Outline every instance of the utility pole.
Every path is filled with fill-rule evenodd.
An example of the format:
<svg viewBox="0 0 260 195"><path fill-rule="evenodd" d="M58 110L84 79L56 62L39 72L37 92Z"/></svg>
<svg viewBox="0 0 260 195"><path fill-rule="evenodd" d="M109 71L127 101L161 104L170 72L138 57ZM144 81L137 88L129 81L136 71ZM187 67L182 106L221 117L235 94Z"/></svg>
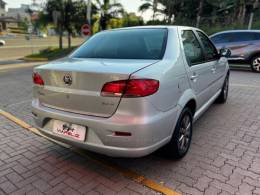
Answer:
<svg viewBox="0 0 260 195"><path fill-rule="evenodd" d="M91 26L91 17L92 5L92 1L90 0L88 0L87 5L87 13L86 13L88 25Z"/></svg>
<svg viewBox="0 0 260 195"><path fill-rule="evenodd" d="M253 5L253 9L250 14L250 17L248 26L248 30L250 30L252 27L252 25L254 17L254 13L255 11L258 7L259 0L255 0L255 1Z"/></svg>
<svg viewBox="0 0 260 195"><path fill-rule="evenodd" d="M196 27L199 28L201 20L201 15L203 10L204 0L200 0L197 14L196 23Z"/></svg>

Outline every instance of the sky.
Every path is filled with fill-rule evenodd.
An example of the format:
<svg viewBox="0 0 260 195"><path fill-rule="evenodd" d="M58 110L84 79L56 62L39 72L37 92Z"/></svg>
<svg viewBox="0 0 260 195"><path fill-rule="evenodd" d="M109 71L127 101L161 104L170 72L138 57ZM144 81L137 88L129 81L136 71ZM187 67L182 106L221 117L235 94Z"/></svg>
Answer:
<svg viewBox="0 0 260 195"><path fill-rule="evenodd" d="M118 2L122 3L122 4L127 11L130 12L135 12L138 14L136 15L141 15L141 13L137 13L138 9L138 7L144 2L141 0L118 0ZM20 7L20 4L31 4L32 2L32 0L3 0L7 3L7 7L12 8ZM148 11L141 16L143 16L145 20L149 20L150 16L151 18L151 13ZM44 0L36 0L36 2L40 2L38 3L44 2Z"/></svg>

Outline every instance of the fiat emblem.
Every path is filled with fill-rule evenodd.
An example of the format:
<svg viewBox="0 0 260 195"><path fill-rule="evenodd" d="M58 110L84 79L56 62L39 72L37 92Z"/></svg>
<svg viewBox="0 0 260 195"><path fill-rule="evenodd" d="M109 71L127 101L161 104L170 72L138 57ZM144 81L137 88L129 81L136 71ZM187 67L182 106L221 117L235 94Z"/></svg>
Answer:
<svg viewBox="0 0 260 195"><path fill-rule="evenodd" d="M67 85L71 85L72 83L72 79L71 75L67 74L63 77L64 84L65 83Z"/></svg>

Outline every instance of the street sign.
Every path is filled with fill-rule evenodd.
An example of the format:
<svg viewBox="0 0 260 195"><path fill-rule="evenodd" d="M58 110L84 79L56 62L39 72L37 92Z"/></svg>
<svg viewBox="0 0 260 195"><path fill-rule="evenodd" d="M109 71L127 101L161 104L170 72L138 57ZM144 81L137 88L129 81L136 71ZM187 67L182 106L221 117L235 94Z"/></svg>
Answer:
<svg viewBox="0 0 260 195"><path fill-rule="evenodd" d="M91 30L90 26L91 25L85 24L81 27L81 31L84 36L90 36L91 34Z"/></svg>

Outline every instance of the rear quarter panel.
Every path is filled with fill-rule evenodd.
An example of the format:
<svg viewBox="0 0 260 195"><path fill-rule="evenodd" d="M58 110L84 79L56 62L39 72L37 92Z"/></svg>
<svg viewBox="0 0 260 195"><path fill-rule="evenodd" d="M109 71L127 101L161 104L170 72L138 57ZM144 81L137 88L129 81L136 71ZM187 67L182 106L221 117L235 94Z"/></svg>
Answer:
<svg viewBox="0 0 260 195"><path fill-rule="evenodd" d="M159 62L146 68L139 71L131 75L131 78L150 78L155 79L160 81L160 87L157 93L149 97L149 102L158 110L164 112L168 111L177 106L179 100L184 90L188 87L187 76L183 63L182 56L178 34L176 29L169 29L168 36L168 40L167 44L164 58Z"/></svg>

